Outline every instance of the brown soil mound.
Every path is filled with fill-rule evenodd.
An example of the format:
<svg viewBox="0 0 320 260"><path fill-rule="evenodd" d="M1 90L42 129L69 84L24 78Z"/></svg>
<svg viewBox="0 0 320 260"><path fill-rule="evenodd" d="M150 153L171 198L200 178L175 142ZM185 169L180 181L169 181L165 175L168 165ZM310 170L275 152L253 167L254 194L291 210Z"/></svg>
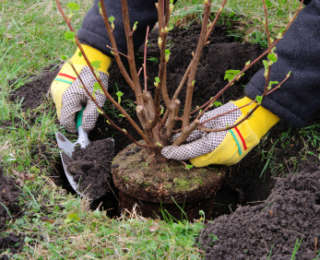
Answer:
<svg viewBox="0 0 320 260"><path fill-rule="evenodd" d="M7 221L16 217L21 211L21 210L18 203L18 198L21 192L20 190L15 183L15 181L11 178L4 176L2 169L0 165L0 230L2 230L6 225L6 221Z"/></svg>
<svg viewBox="0 0 320 260"><path fill-rule="evenodd" d="M205 250L206 258L218 260L221 259L273 259L277 260L284 259L290 259L293 253L295 245L299 244L296 259L312 259L320 255L320 170L311 172L302 172L296 175L290 176L284 179L277 179L275 186L267 200L256 206L247 206L238 208L233 214L219 217L212 223L208 224L201 234L199 240L201 247Z"/></svg>

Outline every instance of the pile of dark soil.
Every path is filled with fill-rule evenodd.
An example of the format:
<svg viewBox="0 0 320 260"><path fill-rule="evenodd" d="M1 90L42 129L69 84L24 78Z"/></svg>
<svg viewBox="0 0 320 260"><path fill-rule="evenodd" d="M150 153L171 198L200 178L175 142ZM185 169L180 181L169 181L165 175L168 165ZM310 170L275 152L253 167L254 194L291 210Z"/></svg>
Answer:
<svg viewBox="0 0 320 260"><path fill-rule="evenodd" d="M35 108L43 103L44 99L48 94L50 84L55 77L58 72L58 65L54 65L44 69L42 73L39 75L34 76L30 78L29 82L24 85L16 90L10 97L11 101L19 102L22 98L22 109L26 110ZM9 85L15 85L15 80L9 81Z"/></svg>
<svg viewBox="0 0 320 260"><path fill-rule="evenodd" d="M21 211L18 201L19 196L21 192L21 191L18 187L13 179L8 177L4 176L2 169L0 165L0 230L4 229L6 225L6 221L13 219L19 215Z"/></svg>
<svg viewBox="0 0 320 260"><path fill-rule="evenodd" d="M113 192L111 172L111 164L114 154L114 142L112 138L108 138L106 139L98 140L90 143L84 150L80 146L76 146L74 153L73 151L72 160L67 164L68 172L73 176L75 181L79 184L79 191L85 194L92 199L99 199L107 193Z"/></svg>
<svg viewBox="0 0 320 260"><path fill-rule="evenodd" d="M205 251L207 259L223 260L230 259L274 259L278 260L285 259L290 259L293 253L295 245L299 244L296 259L312 259L320 255L320 170L314 170L316 171L304 172L281 179L277 179L274 187L269 197L261 205L240 207L230 215L224 215L217 218L212 223L208 224L199 237L199 242L201 246Z"/></svg>

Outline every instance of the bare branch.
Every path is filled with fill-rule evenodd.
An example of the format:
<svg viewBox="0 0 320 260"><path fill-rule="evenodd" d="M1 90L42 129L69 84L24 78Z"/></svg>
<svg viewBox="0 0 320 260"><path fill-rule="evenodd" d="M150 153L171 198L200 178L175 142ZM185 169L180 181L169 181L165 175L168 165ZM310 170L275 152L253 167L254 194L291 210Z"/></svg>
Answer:
<svg viewBox="0 0 320 260"><path fill-rule="evenodd" d="M144 62L143 66L144 74L144 91L147 91L147 78L148 80L147 71L147 47L148 43L149 29L150 29L148 25L147 27L145 39L144 50Z"/></svg>
<svg viewBox="0 0 320 260"><path fill-rule="evenodd" d="M128 63L129 65L131 77L133 81L136 94L136 99L138 104L142 105L143 104L142 97L142 90L139 79L135 60L135 53L133 41L133 32L130 26L130 19L127 0L121 0L122 14L122 20L126 38L127 46Z"/></svg>
<svg viewBox="0 0 320 260"><path fill-rule="evenodd" d="M115 59L119 69L122 75L128 84L135 93L136 93L135 85L133 81L129 75L121 59L120 54L124 56L128 59L128 56L119 52L118 49L116 41L113 33L113 29L110 24L109 22L109 18L104 5L104 1L100 0L101 9L102 11L102 15L106 29L108 36L112 46L112 53Z"/></svg>
<svg viewBox="0 0 320 260"><path fill-rule="evenodd" d="M193 58L191 64L190 72L188 77L187 88L186 97L183 114L183 128L189 125L190 119L190 115L192 103L193 92L195 84L195 77L197 69L198 64L200 59L203 48L206 42L206 38L209 18L211 7L211 0L206 0L204 4L204 11L201 32L199 38L197 47Z"/></svg>

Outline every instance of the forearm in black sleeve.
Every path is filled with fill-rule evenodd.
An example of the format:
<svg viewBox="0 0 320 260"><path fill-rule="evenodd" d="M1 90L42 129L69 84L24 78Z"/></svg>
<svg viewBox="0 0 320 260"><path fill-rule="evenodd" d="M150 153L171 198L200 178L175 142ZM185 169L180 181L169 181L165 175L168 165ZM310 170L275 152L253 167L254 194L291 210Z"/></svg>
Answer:
<svg viewBox="0 0 320 260"><path fill-rule="evenodd" d="M94 0L94 6L89 11L85 17L81 29L78 31L78 35L80 42L87 44L101 51L106 54L110 54L110 50L107 45L111 46L102 17L99 13L99 9L98 4L99 0ZM128 1L130 20L131 24L138 22L137 30L134 34L134 42L136 49L143 43L145 36L147 26L153 27L157 19L157 12L155 6L156 0L130 0ZM121 4L121 0L103 0L109 17L113 16L116 20L114 22L115 26L114 34L116 39L119 51L126 53L126 40L122 23Z"/></svg>
<svg viewBox="0 0 320 260"><path fill-rule="evenodd" d="M290 70L292 73L288 81L277 90L263 99L262 105L292 125L298 127L300 127L311 121L316 112L320 111L320 0L313 0L303 9L284 37L276 46L276 52L278 55L278 61L271 68L271 81L282 81ZM257 96L262 94L265 82L264 77L264 70L262 69L256 73L248 84L245 90L245 94L253 99Z"/></svg>

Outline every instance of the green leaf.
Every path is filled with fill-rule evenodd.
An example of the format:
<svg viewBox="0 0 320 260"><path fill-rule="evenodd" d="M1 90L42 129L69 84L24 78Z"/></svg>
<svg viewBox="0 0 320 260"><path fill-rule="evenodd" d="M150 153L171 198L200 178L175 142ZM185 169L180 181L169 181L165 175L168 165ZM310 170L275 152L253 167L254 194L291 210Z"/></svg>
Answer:
<svg viewBox="0 0 320 260"><path fill-rule="evenodd" d="M99 69L101 65L101 61L99 60L94 60L96 61L92 61L91 64L94 69L98 70Z"/></svg>
<svg viewBox="0 0 320 260"><path fill-rule="evenodd" d="M64 34L64 36L65 40L70 41L74 41L75 39L75 32L70 31L66 31Z"/></svg>
<svg viewBox="0 0 320 260"><path fill-rule="evenodd" d="M96 81L93 85L93 93L92 94L94 98L96 96L94 95L98 92L99 92L103 94L103 90L101 88L100 84L97 82Z"/></svg>
<svg viewBox="0 0 320 260"><path fill-rule="evenodd" d="M268 90L270 90L271 89L273 85L275 85L279 84L279 81L270 81L268 84Z"/></svg>
<svg viewBox="0 0 320 260"><path fill-rule="evenodd" d="M193 165L191 164L186 164L185 167L185 169L189 170L193 168Z"/></svg>
<svg viewBox="0 0 320 260"><path fill-rule="evenodd" d="M78 4L74 2L69 2L67 5L68 9L71 11L78 11L80 8L79 4Z"/></svg>
<svg viewBox="0 0 320 260"><path fill-rule="evenodd" d="M135 21L133 25L133 29L131 30L135 31L136 31L136 30L138 26L138 21Z"/></svg>
<svg viewBox="0 0 320 260"><path fill-rule="evenodd" d="M116 93L118 100L119 105L121 102L121 97L125 94L123 92L119 91L116 92Z"/></svg>
<svg viewBox="0 0 320 260"><path fill-rule="evenodd" d="M222 104L222 102L218 101L216 101L212 104L216 107L220 107Z"/></svg>
<svg viewBox="0 0 320 260"><path fill-rule="evenodd" d="M61 58L64 62L65 61L69 58L65 55L62 55Z"/></svg>
<svg viewBox="0 0 320 260"><path fill-rule="evenodd" d="M266 60L261 61L263 62L264 68L266 71L269 69L269 65L270 66L268 61Z"/></svg>
<svg viewBox="0 0 320 260"><path fill-rule="evenodd" d="M156 57L151 57L149 58L146 59L152 62L157 63L158 63L158 58Z"/></svg>
<svg viewBox="0 0 320 260"><path fill-rule="evenodd" d="M160 106L160 115L163 115L165 110L163 106Z"/></svg>
<svg viewBox="0 0 320 260"><path fill-rule="evenodd" d="M169 49L165 49L165 61L168 62L170 57L171 51Z"/></svg>
<svg viewBox="0 0 320 260"><path fill-rule="evenodd" d="M259 104L263 103L262 102L263 97L261 96L256 96L256 98L255 98L257 103Z"/></svg>
<svg viewBox="0 0 320 260"><path fill-rule="evenodd" d="M114 16L110 16L108 19L110 23L114 23L115 19L115 17Z"/></svg>
<svg viewBox="0 0 320 260"><path fill-rule="evenodd" d="M227 70L225 73L224 80L228 80L228 82L231 82L240 72L240 70Z"/></svg>
<svg viewBox="0 0 320 260"><path fill-rule="evenodd" d="M267 56L268 60L272 62L273 63L277 62L278 58L277 54L273 52L269 53Z"/></svg>
<svg viewBox="0 0 320 260"><path fill-rule="evenodd" d="M159 77L155 77L154 80L154 86L157 87L158 87L160 82L160 78Z"/></svg>

